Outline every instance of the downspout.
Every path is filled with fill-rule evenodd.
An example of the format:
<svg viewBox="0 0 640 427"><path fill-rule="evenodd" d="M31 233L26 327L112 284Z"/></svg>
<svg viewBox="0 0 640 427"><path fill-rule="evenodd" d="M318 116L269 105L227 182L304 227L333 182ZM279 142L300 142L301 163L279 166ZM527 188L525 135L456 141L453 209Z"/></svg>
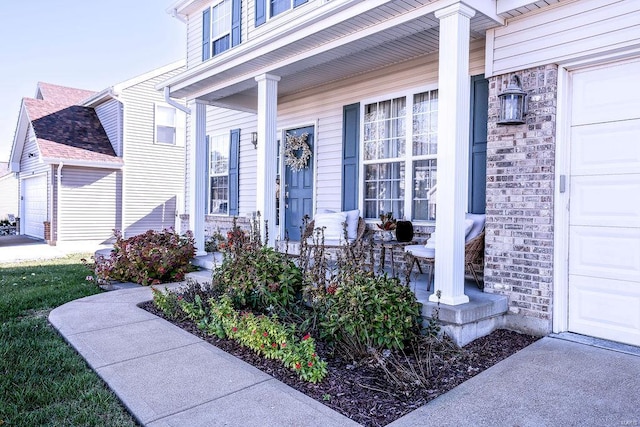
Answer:
<svg viewBox="0 0 640 427"><path fill-rule="evenodd" d="M170 96L170 91L169 87L164 87L164 98L166 103L180 110L189 115L192 113L191 109L187 107L182 105L174 100ZM184 200L181 200L181 204L178 204L178 197L176 200L176 213L175 211L176 219L175 223L176 227L176 230L179 230L178 224L181 224L180 215L180 211L184 212ZM185 151L186 149L186 143L185 145ZM195 179L192 176L191 179ZM182 197L179 199L183 199ZM174 11L175 14L175 8Z"/></svg>
<svg viewBox="0 0 640 427"><path fill-rule="evenodd" d="M127 188L126 183L127 179L125 154L126 156L126 149L125 145L128 138L128 113L127 104L124 99L120 97L121 93L114 93L114 98L120 103L120 110L118 113L118 128L119 150L119 155L122 159L124 163L123 167L119 173L121 174L120 199L120 209L121 215L119 224L116 224L116 228L120 230L123 238L126 238L126 224L127 210L126 206L127 196Z"/></svg>
<svg viewBox="0 0 640 427"><path fill-rule="evenodd" d="M170 92L169 87L164 87L164 98L166 103L190 115L191 113L191 109L177 102L170 97Z"/></svg>
<svg viewBox="0 0 640 427"><path fill-rule="evenodd" d="M61 209L61 176L63 165L62 161L58 166L57 171L57 211L58 215L56 216L55 225L55 241L57 242L58 238L59 224L59 217ZM52 236L51 235L52 241L54 238L54 231L52 228L51 232ZM53 215L52 220L53 222Z"/></svg>

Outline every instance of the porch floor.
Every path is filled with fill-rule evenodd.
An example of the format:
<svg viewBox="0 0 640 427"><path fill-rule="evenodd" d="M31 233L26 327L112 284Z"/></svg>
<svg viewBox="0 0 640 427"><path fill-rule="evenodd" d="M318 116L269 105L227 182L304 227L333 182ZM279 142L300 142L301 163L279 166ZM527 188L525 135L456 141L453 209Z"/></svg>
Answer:
<svg viewBox="0 0 640 427"><path fill-rule="evenodd" d="M444 332L451 337L457 345L463 346L477 338L487 335L493 331L504 326L504 318L508 309L508 301L506 296L492 294L481 291L476 285L474 280L469 278L465 280L465 293L469 298L470 302L460 305L452 306L430 302L429 298L433 293L433 289L427 292L427 274L418 274L414 272L411 276L410 286L416 295L417 299L422 305L422 314L425 324L432 316L435 308L439 308L439 319L443 326ZM195 257L191 262L195 265L206 270L199 274L203 281L210 278L210 270L222 263L222 254L218 253L210 254ZM385 271L390 275L391 271L387 268Z"/></svg>

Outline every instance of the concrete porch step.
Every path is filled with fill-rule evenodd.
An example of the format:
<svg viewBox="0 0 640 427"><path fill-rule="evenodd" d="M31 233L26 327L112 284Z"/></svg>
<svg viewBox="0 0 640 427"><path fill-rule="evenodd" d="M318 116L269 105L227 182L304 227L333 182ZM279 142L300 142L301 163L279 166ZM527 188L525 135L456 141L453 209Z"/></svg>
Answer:
<svg viewBox="0 0 640 427"><path fill-rule="evenodd" d="M219 251L214 253L208 253L205 255L196 256L191 260L191 264L198 267L211 271L213 270L215 266L218 266L222 264L223 256Z"/></svg>
<svg viewBox="0 0 640 427"><path fill-rule="evenodd" d="M470 298L468 303L453 306L441 304L429 301L429 297L433 294L433 290L427 291L427 280L426 275L418 275L425 278L419 277L410 283L418 300L422 305L422 315L426 325L433 315L435 309L439 310L438 317L443 327L444 332L459 346L463 346L480 337L487 335L496 329L503 328L505 324L505 317L508 310L508 297L501 295L497 295L483 292L476 286L475 281L466 279L464 293Z"/></svg>

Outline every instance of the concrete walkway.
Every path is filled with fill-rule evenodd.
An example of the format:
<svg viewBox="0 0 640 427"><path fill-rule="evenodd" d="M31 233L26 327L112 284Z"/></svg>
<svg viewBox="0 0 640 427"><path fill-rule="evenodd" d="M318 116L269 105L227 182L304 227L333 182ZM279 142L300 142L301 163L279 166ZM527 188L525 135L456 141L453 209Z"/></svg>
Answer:
<svg viewBox="0 0 640 427"><path fill-rule="evenodd" d="M59 258L75 253L88 253L93 254L96 250L113 247L111 245L96 241L70 242L60 243L55 246L51 246L42 240L23 235L13 235L9 236L0 236L0 263L15 262L29 260L39 260Z"/></svg>
<svg viewBox="0 0 640 427"><path fill-rule="evenodd" d="M165 426L348 426L356 423L266 374L173 325L137 307L139 303L152 299L150 288L142 287L109 292L80 299L54 309L49 316L50 322L106 382L141 424L156 427ZM489 369L421 408L391 424L395 427L419 426L640 426L640 358L631 346L628 353L547 337Z"/></svg>

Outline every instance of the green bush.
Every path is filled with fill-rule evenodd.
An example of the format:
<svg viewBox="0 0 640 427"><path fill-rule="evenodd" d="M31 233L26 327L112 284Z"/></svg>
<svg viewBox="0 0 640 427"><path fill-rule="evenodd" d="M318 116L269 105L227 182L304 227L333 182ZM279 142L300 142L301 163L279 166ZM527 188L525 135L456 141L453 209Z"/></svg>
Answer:
<svg viewBox="0 0 640 427"><path fill-rule="evenodd" d="M299 268L283 254L268 247L250 247L226 257L221 267L213 273L213 287L230 296L236 308L248 306L258 310L278 311L285 310L296 302L302 288L302 274Z"/></svg>
<svg viewBox="0 0 640 427"><path fill-rule="evenodd" d="M322 337L333 342L353 358L367 353L370 348L403 349L406 341L419 332L420 306L413 292L406 286L402 286L398 279L361 273L356 273L350 282L341 284L329 290L325 296L326 311L320 325Z"/></svg>
<svg viewBox="0 0 640 427"><path fill-rule="evenodd" d="M315 341L308 332L301 339L296 338L296 330L294 326L281 323L276 316L256 315L250 312L242 312L235 309L229 295L208 299L208 305L204 304L200 295L196 294L193 301L189 301L180 294L166 289L162 291L154 289L154 304L168 316L174 318L178 317L178 312L183 313L190 319L196 323L200 329L211 335L221 338L228 338L236 341L243 346L251 349L267 358L281 360L285 366L295 371L301 379L314 383L321 381L327 374L327 363L319 358L316 353Z"/></svg>
<svg viewBox="0 0 640 427"><path fill-rule="evenodd" d="M308 333L298 340L295 336L295 327L284 325L278 321L277 316L254 315L250 312L239 312L235 310L229 297L225 296L218 300L213 299L209 301L211 308L210 314L211 318L209 333L222 337L227 337L237 341L242 345L256 351L267 358L281 360L285 366L293 370L304 380L314 383L321 381L327 375L327 366L326 362L317 357L314 340Z"/></svg>
<svg viewBox="0 0 640 427"><path fill-rule="evenodd" d="M118 230L114 231L116 239L113 250L109 257L98 256L95 261L95 273L99 281L106 282L113 280L124 282L129 281L144 285L152 285L183 280L186 273L191 270L190 259L195 256L194 239L189 231L184 237L171 230L156 231L150 230L144 233L124 240Z"/></svg>

